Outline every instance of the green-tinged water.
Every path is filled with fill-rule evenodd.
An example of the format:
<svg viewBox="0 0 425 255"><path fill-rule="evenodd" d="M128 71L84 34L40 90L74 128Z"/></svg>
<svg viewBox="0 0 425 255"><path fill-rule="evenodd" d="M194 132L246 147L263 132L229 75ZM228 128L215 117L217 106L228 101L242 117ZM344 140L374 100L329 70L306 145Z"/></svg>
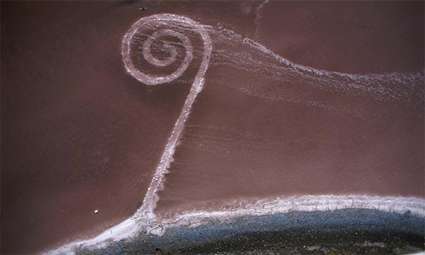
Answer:
<svg viewBox="0 0 425 255"><path fill-rule="evenodd" d="M168 251L169 254L239 254L264 254L319 255L331 255L342 254L346 255L363 254L380 254L384 255L397 254L404 254L416 252L423 250L423 238L419 236L385 232L381 233L353 232L342 232L323 233L316 231L295 230L293 231L281 232L251 233L237 236L215 242L207 243L203 245L178 250ZM167 254L167 252L162 252L162 254Z"/></svg>

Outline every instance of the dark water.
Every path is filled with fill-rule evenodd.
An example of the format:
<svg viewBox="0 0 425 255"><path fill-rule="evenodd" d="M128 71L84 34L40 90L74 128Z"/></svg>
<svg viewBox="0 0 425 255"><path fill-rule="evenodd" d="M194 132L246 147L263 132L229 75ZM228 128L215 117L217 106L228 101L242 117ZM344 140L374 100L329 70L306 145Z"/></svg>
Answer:
<svg viewBox="0 0 425 255"><path fill-rule="evenodd" d="M223 222L212 221L206 225L190 228L177 227L167 230L162 237L142 235L131 240L114 243L103 249L91 251L80 250L78 254L198 254L353 254L404 254L424 250L424 233L425 221L408 213L404 215L380 212L373 210L359 210L348 209L329 212L295 212L275 215L242 217L231 221Z"/></svg>

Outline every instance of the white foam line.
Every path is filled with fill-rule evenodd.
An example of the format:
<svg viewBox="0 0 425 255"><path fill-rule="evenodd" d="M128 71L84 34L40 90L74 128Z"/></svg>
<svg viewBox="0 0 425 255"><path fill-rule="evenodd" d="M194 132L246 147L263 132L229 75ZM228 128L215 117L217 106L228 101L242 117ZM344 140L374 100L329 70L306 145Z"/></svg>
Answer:
<svg viewBox="0 0 425 255"><path fill-rule="evenodd" d="M108 244L133 237L141 231L141 226L137 222L136 217L131 217L126 220L106 230L97 236L91 239L83 240L79 240L75 241L53 250L48 251L44 254L54 255L69 254L75 254L78 249L87 247L98 248L106 247Z"/></svg>
<svg viewBox="0 0 425 255"><path fill-rule="evenodd" d="M364 74L352 74L313 68L313 67L306 66L295 63L279 55L256 41L249 38L243 38L242 43L257 50L268 56L270 56L283 65L302 75L311 75L319 84L321 79L325 79L329 83L336 83L335 87L344 87L357 90L361 90L374 93L382 96L386 96L386 100L392 100L400 97L403 95L398 95L399 91L394 91L389 87L385 87L385 85L398 85L405 89L411 89L414 84L412 81L424 80L425 72L407 73L401 73L397 72L377 74L378 73ZM422 93L420 96L422 100L424 100L424 96Z"/></svg>
<svg viewBox="0 0 425 255"><path fill-rule="evenodd" d="M420 217L425 218L425 199L414 197L388 196L358 195L301 195L303 196L280 197L264 199L249 203L241 206L240 201L236 201L221 205L227 209L213 211L209 210L199 210L182 212L174 217L161 220L162 224L158 227L161 231L156 232L161 235L167 229L171 227L182 226L193 227L208 223L212 220L224 221L243 216L250 216L269 215L279 213L287 213L293 211L309 212L316 211L330 211L344 209L372 209L387 212L402 214L409 212L413 215Z"/></svg>
<svg viewBox="0 0 425 255"><path fill-rule="evenodd" d="M425 72L421 71L405 73L398 72L384 73L370 73L364 74L346 73L315 68L295 63L274 52L257 41L243 36L231 30L222 27L217 29L213 27L208 27L211 35L216 41L231 48L231 50L227 50L219 49L214 51L214 55L217 59L214 64L217 65L229 65L242 70L249 71L265 71L261 74L270 79L279 80L285 82L299 80L306 84L321 88L334 90L345 93L360 94L366 94L373 97L379 101L409 101L414 97L423 101L425 100L425 93L423 89L423 81L425 77ZM245 49L255 50L255 54L259 54L267 62L262 62L260 58L255 58L248 51L241 53L240 48ZM274 64L268 60L276 61L279 64Z"/></svg>
<svg viewBox="0 0 425 255"><path fill-rule="evenodd" d="M389 196L353 195L304 195L302 196L280 197L259 200L255 202L241 205L241 201L234 201L224 205L227 209L217 210L198 210L182 212L173 217L169 218L161 219L161 223L150 226L151 230L151 234L162 235L168 229L174 227L194 227L209 223L212 220L223 222L243 216L251 216L270 215L280 213L286 213L294 211L304 212L323 211L330 211L344 209L372 209L380 211L402 214L408 213L425 219L425 199L413 197ZM92 249L105 247L112 242L134 237L138 233L143 230L144 225L139 225L134 217L127 220L105 231L98 236L92 239L83 241L79 241L72 243L50 252L47 254L74 254L75 250L79 248L85 248Z"/></svg>
<svg viewBox="0 0 425 255"><path fill-rule="evenodd" d="M423 78L423 72L411 73L403 73L397 72L387 73L355 74L345 73L333 71L324 70L298 64L291 61L275 53L263 45L253 40L248 38L244 38L242 42L262 52L267 55L271 56L279 62L284 65L295 69L300 71L314 74L318 76L325 76L329 77L334 76L346 77L352 80L369 80L373 79L380 80L378 79L384 80L384 79L401 82L413 79L417 76Z"/></svg>

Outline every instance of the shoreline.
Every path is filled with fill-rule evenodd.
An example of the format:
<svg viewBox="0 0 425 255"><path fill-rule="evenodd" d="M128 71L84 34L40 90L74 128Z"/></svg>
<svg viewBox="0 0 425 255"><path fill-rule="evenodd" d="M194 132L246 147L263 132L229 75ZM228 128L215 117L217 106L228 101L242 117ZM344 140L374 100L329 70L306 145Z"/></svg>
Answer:
<svg viewBox="0 0 425 255"><path fill-rule="evenodd" d="M425 223L424 218L408 213L401 214L392 212L385 212L373 209L339 209L330 211L294 211L283 213L276 212L268 215L241 215L235 218L221 221L216 218L210 218L201 225L193 226L176 225L167 229L162 236L141 233L129 239L111 243L105 246L94 249L81 247L76 250L76 254L116 254L123 250L127 252L143 252L148 254L158 248L164 251L185 252L208 252L212 251L221 252L220 245L213 245L228 242L232 243L231 239L238 240L243 240L251 235L260 235L257 239L262 240L261 235L269 233L277 233L289 236L306 233L320 240L321 234L346 234L347 240L359 238L352 233L364 233L364 242L374 242L369 237L377 233L385 233L390 239L394 238L413 244L420 249ZM295 239L286 239L286 241L296 243ZM238 245L235 250L245 247ZM228 247L236 248L230 244ZM404 237L396 237L399 235Z"/></svg>
<svg viewBox="0 0 425 255"><path fill-rule="evenodd" d="M267 200L261 200L253 204L249 204L238 210L234 208L220 211L197 211L187 212L173 218L166 219L162 219L160 224L151 226L140 225L139 216L137 213L130 218L115 226L105 231L96 237L91 239L73 242L53 250L48 251L46 254L73 254L80 250L93 250L105 248L111 245L132 240L136 237L142 235L156 238L159 240L162 238L166 239L167 234L177 229L185 229L190 232L190 231L198 228L207 227L212 223L225 225L229 222L247 217L271 217L277 215L285 215L293 213L297 213L306 214L310 213L327 214L337 213L345 210L352 211L365 210L369 212L375 212L371 214L379 217L374 220L380 219L385 221L386 217L378 218L383 215L392 215L392 225L403 224L403 221L396 222L397 217L417 219L415 220L421 224L411 224L412 229L420 228L415 230L416 234L423 230L420 226L425 223L425 199L412 197L369 196L365 195L349 195L343 196L321 195L312 196L301 196L283 199ZM351 221L357 217L359 221L367 220L367 218L359 217L354 214L350 218ZM343 226L345 221L343 217L339 225Z"/></svg>

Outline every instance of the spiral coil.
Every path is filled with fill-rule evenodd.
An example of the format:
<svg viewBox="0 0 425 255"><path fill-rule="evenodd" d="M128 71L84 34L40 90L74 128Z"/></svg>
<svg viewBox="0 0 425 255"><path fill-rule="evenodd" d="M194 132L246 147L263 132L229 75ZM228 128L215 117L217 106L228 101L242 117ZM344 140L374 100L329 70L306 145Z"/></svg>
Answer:
<svg viewBox="0 0 425 255"><path fill-rule="evenodd" d="M146 85L153 86L170 82L182 76L193 59L193 47L189 38L184 34L175 30L162 28L155 31L143 41L142 50L142 55L146 62L155 67L164 67L172 65L176 61L178 53L175 46L167 42L163 42L163 50L169 55L165 59L161 59L154 57L151 50L154 41L167 37L173 37L178 39L182 44L185 50L185 54L184 58L176 70L170 74L163 76L158 76L147 74L135 66L132 56L135 52L131 45L137 34L141 33L143 29L148 27L163 26L169 26L173 28L179 27L193 31L200 35L203 43L203 52L201 64L193 81L192 86L183 106L180 114L174 126L155 171L141 207L136 214L145 222L149 225L155 221L155 216L154 212L158 199L157 193L162 188L167 170L171 163L178 141L180 138L194 102L198 94L204 86L205 76L211 56L212 46L211 40L204 26L196 22L189 18L170 14L160 14L142 18L132 25L128 32L125 35L122 42L122 54L124 66L129 74L142 83Z"/></svg>

